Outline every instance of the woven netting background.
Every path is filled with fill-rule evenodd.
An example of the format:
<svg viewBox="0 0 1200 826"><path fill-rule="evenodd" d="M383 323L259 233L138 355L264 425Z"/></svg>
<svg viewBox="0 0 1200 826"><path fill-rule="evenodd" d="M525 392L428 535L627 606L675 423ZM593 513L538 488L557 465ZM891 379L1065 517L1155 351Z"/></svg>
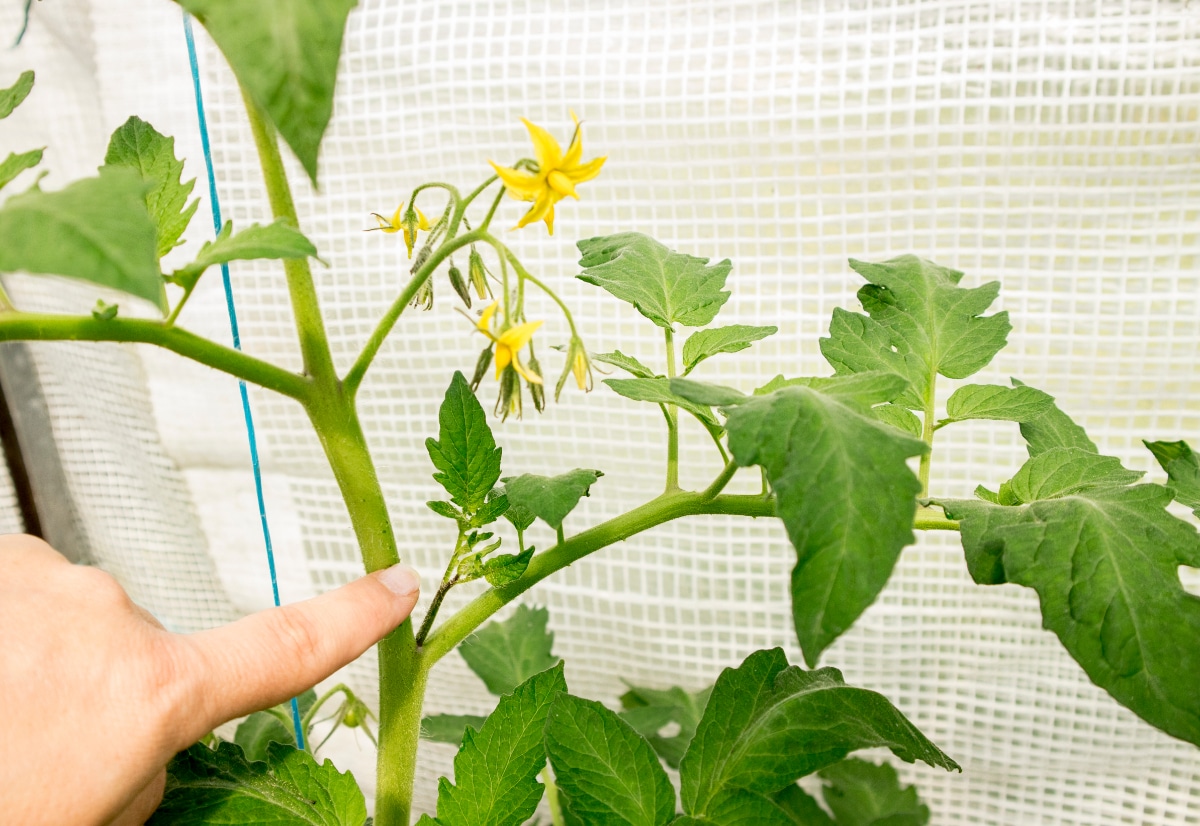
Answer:
<svg viewBox="0 0 1200 826"><path fill-rule="evenodd" d="M557 236L534 226L508 238L521 257L571 303L590 346L662 360L657 329L600 291L578 281L573 239L636 228L686 252L735 262L724 323L778 324L782 331L745 354L706 362L701 376L748 389L777 373L827 374L816 345L836 305L858 310L848 256L877 260L910 251L966 271L968 285L1002 279L999 307L1012 313L1011 345L976 380L1000 383L1013 374L1053 394L1107 452L1161 479L1138 439L1200 436L1200 10L1183 2L665 2L363 2L350 19L333 124L324 146L320 194L294 175L303 226L332 268L315 268L336 360L346 368L408 269L398 238L360 231L426 179L472 185L488 173L487 159L508 162L529 152L521 115L568 136L570 108L586 120L586 156L609 155L605 173L559 210ZM883 596L823 658L853 682L883 692L965 768L962 775L903 765L941 824L1200 824L1200 753L1139 721L1094 686L1041 624L1034 593L1011 586L983 589L969 582L955 535L926 535L905 552ZM147 348L63 344L35 348L91 554L172 627L188 630L268 605L270 598L235 383ZM698 688L757 648L782 645L800 662L789 620L788 577L794 554L776 523L713 517L666 525L584 560L530 592L529 601L547 605L573 691L612 703L627 681ZM33 98L2 128L4 148L47 144L48 187L88 173L101 161L109 132L135 112L175 137L190 174L203 178L179 9L161 0L36 3L26 44L0 58L6 77L29 65L40 72ZM403 555L435 582L452 536L422 504L437 495L423 445L452 369L470 370L480 345L442 281L433 312L408 314L370 372L361 412L392 503ZM600 388L588 397L569 391L543 415L496 425L509 473L603 469L607 473L567 525L578 530L642 502L660 489L664 446L661 413ZM301 599L362 572L343 506L307 420L295 404L254 392L284 600ZM202 34L201 63L224 215L241 224L268 217L251 142L232 77ZM940 432L932 490L950 496L1008 478L1025 456L1015 425L975 423ZM295 337L281 270L270 264L233 268L246 349L296 367ZM485 712L493 702L455 654L435 669L428 712ZM183 315L184 325L225 342L229 337L215 272ZM10 278L19 302L86 311L96 291ZM711 444L685 424L684 484L701 485L719 468ZM437 775L450 772L453 747L423 744L418 800L432 807ZM371 787L374 760L366 741L347 734L327 752ZM551 319L539 337L546 345L567 340L552 307L535 294L529 317ZM370 654L342 675L370 696L374 661ZM209 236L206 200L192 227L193 245ZM0 32L16 32L18 3L0 11ZM499 220L513 223L524 207L508 201ZM559 358L543 346L541 363L556 376ZM453 610L475 593L462 587L447 601Z"/></svg>

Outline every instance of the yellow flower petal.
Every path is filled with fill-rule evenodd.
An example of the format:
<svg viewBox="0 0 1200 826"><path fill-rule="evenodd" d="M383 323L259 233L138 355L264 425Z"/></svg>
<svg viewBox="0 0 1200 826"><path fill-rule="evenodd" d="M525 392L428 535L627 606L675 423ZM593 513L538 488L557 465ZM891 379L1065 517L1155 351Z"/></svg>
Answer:
<svg viewBox="0 0 1200 826"><path fill-rule="evenodd" d="M548 230L548 234L552 236L554 231L554 225L555 215L554 208L552 205L543 217Z"/></svg>
<svg viewBox="0 0 1200 826"><path fill-rule="evenodd" d="M547 187L540 191L534 204L530 209L520 220L517 225L517 229L544 218L548 211L552 210L556 194L551 188ZM550 219L552 224L553 218Z"/></svg>
<svg viewBox="0 0 1200 826"><path fill-rule="evenodd" d="M522 119L529 133L534 146L535 157L539 165L540 171L544 174L548 171L559 167L562 160L563 154L560 145L545 129L532 123L526 119Z"/></svg>
<svg viewBox="0 0 1200 826"><path fill-rule="evenodd" d="M502 344L497 344L495 351L496 379L499 380L504 370L512 360L513 356L513 350Z"/></svg>
<svg viewBox="0 0 1200 826"><path fill-rule="evenodd" d="M418 229L422 231L428 231L432 229L432 226L424 214L418 209L416 210L418 217Z"/></svg>
<svg viewBox="0 0 1200 826"><path fill-rule="evenodd" d="M562 171L576 184L585 182L593 179L599 174L607 158L605 157L599 157L585 164L568 169Z"/></svg>
<svg viewBox="0 0 1200 826"><path fill-rule="evenodd" d="M575 190L574 184L566 174L559 170L553 170L547 177L547 182L550 187L562 197L570 196L578 200L578 196Z"/></svg>
<svg viewBox="0 0 1200 826"><path fill-rule="evenodd" d="M529 383L534 384L541 385L543 382L542 378L536 373L526 368L519 360L514 357L513 362L513 366L522 377Z"/></svg>
<svg viewBox="0 0 1200 826"><path fill-rule="evenodd" d="M524 347L544 322L537 321L535 322L528 322L503 332L497 339L499 345L509 348L515 352Z"/></svg>
<svg viewBox="0 0 1200 826"><path fill-rule="evenodd" d="M499 306L499 301L492 303L490 306L483 310L476 326L478 330L486 334L491 338L492 336L490 330L492 318Z"/></svg>
<svg viewBox="0 0 1200 826"><path fill-rule="evenodd" d="M533 201L542 187L540 176L524 171L500 166L494 162L489 161L494 170L506 187L511 197L518 200Z"/></svg>

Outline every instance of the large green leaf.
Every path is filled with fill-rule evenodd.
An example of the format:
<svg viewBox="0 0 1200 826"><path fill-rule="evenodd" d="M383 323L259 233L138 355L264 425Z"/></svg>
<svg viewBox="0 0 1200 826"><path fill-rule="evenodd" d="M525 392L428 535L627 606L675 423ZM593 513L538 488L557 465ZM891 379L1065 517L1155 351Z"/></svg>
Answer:
<svg viewBox="0 0 1200 826"><path fill-rule="evenodd" d="M720 423L709 406L696 403L674 392L672 388L672 379L664 377L650 378L618 379L606 379L602 382L623 397L636 401L644 401L663 405L670 404L675 405L693 415L711 432L718 432L722 429Z"/></svg>
<svg viewBox="0 0 1200 826"><path fill-rule="evenodd" d="M1037 590L1045 627L1054 632L1095 683L1148 722L1175 736L1200 746L1200 646L1200 599L1184 591L1178 572L1179 565L1200 567L1200 538L1193 527L1166 511L1172 493L1159 485L1123 486L1130 477L1096 465L1092 484L1074 482L1060 492L1054 484L1044 486L1051 497L1008 508L988 502L947 500L940 503L950 518L959 519L966 553L997 559L1007 580ZM1054 453L1047 452L1028 460L1027 467Z"/></svg>
<svg viewBox="0 0 1200 826"><path fill-rule="evenodd" d="M559 659L552 654L554 635L547 629L549 617L548 611L545 607L531 608L521 603L507 620L492 621L460 644L458 650L468 665L484 682L490 692L498 696L507 694L531 677L552 667Z"/></svg>
<svg viewBox="0 0 1200 826"><path fill-rule="evenodd" d="M580 265L585 269L577 278L606 290L619 299L627 302L660 327L672 330L675 323L695 327L704 326L712 321L731 294L723 289L732 264L727 260L709 266L709 260L675 252L647 235L628 232L609 236L582 240L577 243L581 256Z"/></svg>
<svg viewBox="0 0 1200 826"><path fill-rule="evenodd" d="M734 353L749 348L751 344L777 332L779 328L772 326L760 326L732 325L724 327L702 330L692 334L685 343L682 350L682 356L685 368L684 375L690 373L700 362L714 355L725 353Z"/></svg>
<svg viewBox="0 0 1200 826"><path fill-rule="evenodd" d="M844 685L840 672L830 667L812 672L788 666L782 649L754 652L737 669L726 668L717 680L700 725L680 765L681 796L685 812L694 817L706 817L714 823L726 823L716 811L757 811L762 823L792 823L791 819L768 798L804 776L834 763L857 749L885 746L908 763L918 759L950 770L959 766L919 732L887 699L877 693Z"/></svg>
<svg viewBox="0 0 1200 826"><path fill-rule="evenodd" d="M1033 420L1053 407L1053 398L1041 391L1027 386L1006 387L998 385L967 385L957 389L947 400L947 418L939 424L975 419L998 420L1020 422Z"/></svg>
<svg viewBox="0 0 1200 826"><path fill-rule="evenodd" d="M291 720L291 701L275 706L274 713L267 711L254 712L239 724L235 733L234 742L241 747L247 759L253 761L262 761L267 759L267 749L271 742L296 747L295 727ZM316 700L316 693L311 688L296 699L302 719Z"/></svg>
<svg viewBox="0 0 1200 826"><path fill-rule="evenodd" d="M896 770L888 763L876 764L856 759L847 759L822 769L819 775L826 784L821 792L827 805L833 813L837 826L926 826L930 817L930 810L920 801L915 786L901 786Z"/></svg>
<svg viewBox="0 0 1200 826"><path fill-rule="evenodd" d="M268 745L266 762L249 762L236 744L222 742L215 751L199 743L176 756L169 765L167 783L162 803L147 823L151 826L245 826L249 824L311 824L315 826L362 826L368 817L364 799L351 773L339 773L329 759L318 765L309 753L276 743Z"/></svg>
<svg viewBox="0 0 1200 826"><path fill-rule="evenodd" d="M11 197L0 210L0 272L28 271L32 273L68 276L124 292L148 301L166 311L166 296L155 247L155 228L143 200L145 185L137 173L124 169L103 169L97 177L82 179L57 192L31 191Z"/></svg>
<svg viewBox="0 0 1200 826"><path fill-rule="evenodd" d="M0 119L7 118L25 99L34 87L35 73L31 70L25 70L19 77L12 87L0 90Z"/></svg>
<svg viewBox="0 0 1200 826"><path fill-rule="evenodd" d="M20 154L12 153L0 164L0 188L4 187L22 172L37 165L43 157L43 149L35 149Z"/></svg>
<svg viewBox="0 0 1200 826"><path fill-rule="evenodd" d="M787 815L794 826L835 826L834 822L826 812L821 808L814 798L801 789L799 785L791 784L773 795L774 804Z"/></svg>
<svg viewBox="0 0 1200 826"><path fill-rule="evenodd" d="M468 726L478 732L487 718L479 715L461 715L439 714L423 717L421 724L421 737L432 741L452 744L457 746L461 744Z"/></svg>
<svg viewBox="0 0 1200 826"><path fill-rule="evenodd" d="M1080 425L1076 423L1053 402L1043 412L1020 423L1020 433L1027 443L1028 455L1032 457L1040 453L1057 448L1078 448L1094 453L1099 451ZM1011 379L1015 388L1028 387L1024 383L1016 379Z"/></svg>
<svg viewBox="0 0 1200 826"><path fill-rule="evenodd" d="M600 703L578 698L564 693L555 698L546 721L545 736L546 752L554 772L561 800L571 819L590 826L664 826L675 817L675 792L653 749L636 731Z"/></svg>
<svg viewBox="0 0 1200 826"><path fill-rule="evenodd" d="M162 257L179 244L199 204L198 198L188 204L187 200L194 187L195 179L181 184L183 162L175 157L174 140L159 133L148 123L133 115L112 134L105 158L105 165L112 167L127 167L139 173L148 186L145 196L147 209L156 226L156 248L158 257Z"/></svg>
<svg viewBox="0 0 1200 826"><path fill-rule="evenodd" d="M486 415L462 373L456 370L439 411L439 439L426 439L426 448L434 465L438 470L434 477L450 495L453 502L468 511L474 511L484 506L491 491L500 477L502 449L497 446L486 420Z"/></svg>
<svg viewBox="0 0 1200 826"><path fill-rule="evenodd" d="M814 666L823 650L846 630L875 599L887 580L903 547L914 542L912 526L920 484L906 460L927 450L925 444L873 419L858 403L870 398L857 379L854 395L842 397L803 386L786 387L768 395L755 397L729 410L727 424L731 454L740 466L761 465L775 493L777 514L783 521L799 557L791 581L793 619L807 663ZM893 377L882 374L877 399L882 402L897 386Z"/></svg>
<svg viewBox="0 0 1200 826"><path fill-rule="evenodd" d="M1078 448L1053 448L1030 458L1007 485L1012 505L1062 497L1100 485L1127 485L1139 480L1144 473L1125 469L1117 458L1103 456Z"/></svg>
<svg viewBox="0 0 1200 826"><path fill-rule="evenodd" d="M543 794L537 775L547 763L543 737L547 714L556 697L567 690L561 664L532 677L503 698L478 732L468 727L454 762L454 783L443 777L439 781L436 823L442 826L508 826L525 822L534 812Z"/></svg>
<svg viewBox="0 0 1200 826"><path fill-rule="evenodd" d="M191 287L209 267L237 260L278 259L296 259L316 256L318 250L299 230L280 219L268 225L253 224L235 233L231 221L227 221L213 241L207 242L201 248L195 260L171 275L172 281L186 288Z"/></svg>
<svg viewBox="0 0 1200 826"><path fill-rule="evenodd" d="M527 509L552 527L559 528L565 518L576 506L581 498L589 495L590 487L604 474L599 470L576 469L554 477L527 474L505 479L505 491L511 504L517 507Z"/></svg>
<svg viewBox="0 0 1200 826"><path fill-rule="evenodd" d="M1144 440L1145 444L1168 475L1168 488L1172 490L1176 500L1187 507L1192 508L1195 515L1200 517L1200 459L1185 441L1170 442L1162 441L1150 442Z"/></svg>
<svg viewBox="0 0 1200 826"><path fill-rule="evenodd" d="M998 295L999 282L992 282L969 290L958 286L964 273L909 255L876 264L851 259L850 266L869 282L857 294L868 316L835 310L829 338L821 339L821 351L839 375L868 371L886 370L906 377L913 387L899 400L907 406L920 409L938 374L957 379L965 378L983 368L1005 344L1010 327L1006 311L982 317Z"/></svg>
<svg viewBox="0 0 1200 826"><path fill-rule="evenodd" d="M711 686L692 693L682 688L656 689L638 686L631 686L620 699L622 705L621 718L646 739L662 759L673 768L678 768L679 763L694 735L712 690ZM673 726L678 730L664 736L663 730Z"/></svg>
<svg viewBox="0 0 1200 826"><path fill-rule="evenodd" d="M315 185L319 147L331 117L337 70L347 18L358 0L255 0L251 2L229 2L225 0L176 0L205 26L250 98L261 107L299 159Z"/></svg>

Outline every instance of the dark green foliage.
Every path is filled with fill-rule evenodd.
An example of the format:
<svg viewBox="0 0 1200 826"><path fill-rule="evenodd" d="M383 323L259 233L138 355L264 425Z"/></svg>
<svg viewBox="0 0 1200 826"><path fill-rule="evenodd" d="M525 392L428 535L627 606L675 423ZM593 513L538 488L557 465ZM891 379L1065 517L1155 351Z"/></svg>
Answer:
<svg viewBox="0 0 1200 826"><path fill-rule="evenodd" d="M505 492L510 502L517 507L529 512L542 519L553 528L559 528L565 518L576 506L581 498L589 494L591 486L604 474L599 470L576 469L554 477L547 477L530 474L505 479Z"/></svg>
<svg viewBox="0 0 1200 826"><path fill-rule="evenodd" d="M490 622L464 641L457 649L470 667L484 682L490 692L498 696L507 694L534 675L551 668L559 660L551 652L555 635L547 630L549 613L545 608L531 608L521 603L507 620Z"/></svg>
<svg viewBox="0 0 1200 826"><path fill-rule="evenodd" d="M467 511L474 511L484 506L501 473L501 449L497 447L483 410L462 373L456 370L439 411L439 439L426 439L426 448L437 471L433 476L451 497L452 503Z"/></svg>

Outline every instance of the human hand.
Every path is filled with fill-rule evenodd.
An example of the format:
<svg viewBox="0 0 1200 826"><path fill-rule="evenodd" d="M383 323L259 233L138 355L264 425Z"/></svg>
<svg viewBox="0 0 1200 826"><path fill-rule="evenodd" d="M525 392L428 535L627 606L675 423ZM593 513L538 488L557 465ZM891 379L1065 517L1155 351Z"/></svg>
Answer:
<svg viewBox="0 0 1200 826"><path fill-rule="evenodd" d="M41 540L27 536L0 536L0 802L6 822L25 824L142 824L161 802L168 759L224 721L278 704L304 691L359 656L407 618L419 597L419 577L412 569L397 565L315 598L249 616L229 625L192 635L170 634L149 614L134 604L112 577L98 569L74 565Z"/></svg>

